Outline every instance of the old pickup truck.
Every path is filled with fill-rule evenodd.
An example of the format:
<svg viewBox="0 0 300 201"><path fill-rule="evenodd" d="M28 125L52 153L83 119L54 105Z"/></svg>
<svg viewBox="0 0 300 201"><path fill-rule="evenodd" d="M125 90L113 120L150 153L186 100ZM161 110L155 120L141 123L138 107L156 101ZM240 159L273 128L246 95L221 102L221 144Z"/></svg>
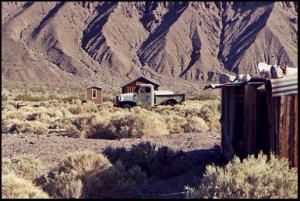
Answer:
<svg viewBox="0 0 300 201"><path fill-rule="evenodd" d="M172 91L170 91L154 90L154 88L152 84L141 84L136 87L136 88L134 92L121 94L115 97L114 102L114 106L119 107L126 108L130 108L135 106L139 106L150 107L161 105L171 105L180 104L184 103L185 99L185 94L176 94Z"/></svg>

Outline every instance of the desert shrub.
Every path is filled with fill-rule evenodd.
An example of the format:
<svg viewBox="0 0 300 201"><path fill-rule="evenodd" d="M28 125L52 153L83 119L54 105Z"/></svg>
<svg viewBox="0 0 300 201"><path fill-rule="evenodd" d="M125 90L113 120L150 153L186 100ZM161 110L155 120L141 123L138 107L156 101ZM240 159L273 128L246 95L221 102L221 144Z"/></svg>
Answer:
<svg viewBox="0 0 300 201"><path fill-rule="evenodd" d="M121 161L116 161L115 165L106 170L95 175L91 176L87 179L86 193L85 198L100 198L104 199L105 198L114 199L123 198L127 199L138 198L142 195L139 186L144 182L146 178L146 174L141 171L140 167L136 166L133 166L129 168L125 168Z"/></svg>
<svg viewBox="0 0 300 201"><path fill-rule="evenodd" d="M25 122L20 125L21 126L20 131L22 133L32 133L38 135L47 134L48 132L48 124L46 124L42 122L38 121L33 121L35 122Z"/></svg>
<svg viewBox="0 0 300 201"><path fill-rule="evenodd" d="M94 126L90 131L89 138L113 139L128 138L136 138L147 137L151 136L168 134L168 130L167 130L166 126L161 119L161 117L153 112L137 107L138 108L133 108L131 112L124 113L117 112L111 116L109 123L103 122L99 124Z"/></svg>
<svg viewBox="0 0 300 201"><path fill-rule="evenodd" d="M79 102L81 104L82 101L85 100L85 96L84 95L80 95L78 96L70 96L62 98L62 101L66 103L66 102L71 103L75 102L75 100L79 100L78 104Z"/></svg>
<svg viewBox="0 0 300 201"><path fill-rule="evenodd" d="M198 188L192 188L188 186L186 188L188 194L187 198L254 198L258 199L265 198L298 198L298 174L296 170L289 168L288 159L279 159L273 154L271 154L269 159L261 151L256 158L253 154L249 156L241 162L239 158L235 156L231 162L224 167L220 167L213 165L207 166L206 172L204 175Z"/></svg>
<svg viewBox="0 0 300 201"><path fill-rule="evenodd" d="M2 102L6 102L8 99L8 98L5 94L1 94L1 100Z"/></svg>
<svg viewBox="0 0 300 201"><path fill-rule="evenodd" d="M41 175L43 170L43 165L41 161L35 157L31 155L19 155L11 158L3 158L2 161L2 175L5 174L11 173L11 172L15 173L18 177L21 177L25 179L32 180Z"/></svg>
<svg viewBox="0 0 300 201"><path fill-rule="evenodd" d="M106 169L111 166L111 164L107 157L101 154L99 154L89 151L79 151L68 155L68 156L62 161L60 166L62 166L67 169L72 169L76 170L79 174L83 178L92 173L96 171L100 172Z"/></svg>
<svg viewBox="0 0 300 201"><path fill-rule="evenodd" d="M107 147L103 152L109 159L113 163L111 164L116 164L117 161L121 161L123 165L127 168L132 167L136 165L140 167L142 171L146 173L148 177L149 176L155 176L161 178L168 178L172 176L176 176L185 171L185 163L182 162L184 153L180 149L179 151L175 151L165 146L157 148L155 144L148 142L142 142L137 145L133 145L130 150L127 151L125 148L119 147L114 149L111 147Z"/></svg>
<svg viewBox="0 0 300 201"><path fill-rule="evenodd" d="M13 110L11 111L10 111L3 115L4 117L2 118L7 119L17 119L21 121L25 121L27 119L27 115L30 113L26 112L25 112L21 110Z"/></svg>
<svg viewBox="0 0 300 201"><path fill-rule="evenodd" d="M47 175L48 176L43 176L36 180L37 183L39 183L37 181L42 181L42 189L46 192L53 198L75 199L77 199L81 197L83 190L83 186L82 181L79 174L76 170L67 170L62 167L56 167L51 170Z"/></svg>
<svg viewBox="0 0 300 201"><path fill-rule="evenodd" d="M175 115L171 115L167 116L164 116L164 120L167 126L167 130L168 129L170 134L177 133L184 133L185 131L183 127L186 123L186 121L187 119L183 117Z"/></svg>
<svg viewBox="0 0 300 201"><path fill-rule="evenodd" d="M46 97L39 96L35 97L28 94L20 94L16 96L14 100L19 101L27 101L32 102L45 101L46 99Z"/></svg>
<svg viewBox="0 0 300 201"><path fill-rule="evenodd" d="M97 104L93 103L95 102L89 101L88 102L81 105L81 104L80 102L81 107L85 107L84 108L87 113L94 113L98 112L98 108Z"/></svg>
<svg viewBox="0 0 300 201"><path fill-rule="evenodd" d="M43 175L39 180L43 180L43 182L39 182L42 187L44 191L49 193L49 195L55 198L80 198L85 190L84 186L86 185L87 179L90 176L103 171L107 169L113 165L109 161L105 156L101 154L97 154L90 151L79 151L71 154L67 155L65 159L59 162L59 165L51 170L47 175Z"/></svg>
<svg viewBox="0 0 300 201"><path fill-rule="evenodd" d="M184 125L183 126L184 132L192 132L207 131L209 129L206 123L203 119L199 117L194 116L188 119L186 124Z"/></svg>
<svg viewBox="0 0 300 201"><path fill-rule="evenodd" d="M84 107L83 107L80 105L72 105L69 107L69 111L74 115L83 114L86 112Z"/></svg>
<svg viewBox="0 0 300 201"><path fill-rule="evenodd" d="M83 132L77 129L77 127L73 125L68 125L70 124L64 126L66 127L64 127L66 130L66 136L73 138L83 138L81 137L85 138L85 135L83 135Z"/></svg>
<svg viewBox="0 0 300 201"><path fill-rule="evenodd" d="M2 199L17 199L15 198L24 199L44 198L48 198L49 196L39 188L35 186L34 186L32 182L22 178L20 178L13 173L9 173L9 174L2 175Z"/></svg>
<svg viewBox="0 0 300 201"><path fill-rule="evenodd" d="M12 134L19 133L20 131L20 125L15 123L13 123L8 130L8 132Z"/></svg>

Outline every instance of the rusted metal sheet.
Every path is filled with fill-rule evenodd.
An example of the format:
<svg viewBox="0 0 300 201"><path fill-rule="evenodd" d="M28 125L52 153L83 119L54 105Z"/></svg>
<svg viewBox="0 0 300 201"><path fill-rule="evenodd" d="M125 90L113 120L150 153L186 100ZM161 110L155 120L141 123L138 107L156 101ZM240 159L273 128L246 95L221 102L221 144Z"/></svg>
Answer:
<svg viewBox="0 0 300 201"><path fill-rule="evenodd" d="M270 79L270 80L272 87L272 96L275 97L279 96L288 95L298 94L298 74L294 74L282 78L272 79Z"/></svg>

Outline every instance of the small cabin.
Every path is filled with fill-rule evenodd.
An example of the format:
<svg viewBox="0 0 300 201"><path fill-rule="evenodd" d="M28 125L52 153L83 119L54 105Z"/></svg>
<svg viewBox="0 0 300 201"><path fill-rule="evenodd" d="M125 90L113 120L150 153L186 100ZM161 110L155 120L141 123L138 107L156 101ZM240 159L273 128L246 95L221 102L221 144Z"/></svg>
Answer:
<svg viewBox="0 0 300 201"><path fill-rule="evenodd" d="M122 93L130 93L135 91L137 85L142 84L152 84L154 86L154 90L158 90L159 84L155 81L145 77L141 76L142 77L139 77L122 86Z"/></svg>
<svg viewBox="0 0 300 201"><path fill-rule="evenodd" d="M86 101L91 101L95 103L96 104L101 104L102 102L102 89L101 87L94 86L86 88Z"/></svg>
<svg viewBox="0 0 300 201"><path fill-rule="evenodd" d="M252 78L247 82L234 82L222 84L211 84L205 87L205 89L214 88L220 88L222 93L221 96L222 103L221 108L221 116L220 120L221 126L221 140L222 154L228 162L236 155L242 159L250 155L256 155L261 151L266 154L274 153L280 158L284 157L288 159L291 167L298 167L298 83L297 74L280 78L271 79L261 78Z"/></svg>

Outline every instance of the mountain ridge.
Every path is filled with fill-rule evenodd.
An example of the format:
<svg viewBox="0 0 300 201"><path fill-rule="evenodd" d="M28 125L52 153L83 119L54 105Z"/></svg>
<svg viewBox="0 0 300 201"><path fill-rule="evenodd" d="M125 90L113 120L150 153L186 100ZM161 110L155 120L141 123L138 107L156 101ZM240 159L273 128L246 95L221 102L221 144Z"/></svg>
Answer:
<svg viewBox="0 0 300 201"><path fill-rule="evenodd" d="M203 85L209 82L218 82L218 74L223 72L228 73L244 73L257 74L257 63L261 62L281 64L297 67L298 51L298 2L293 2L1 2L2 18L2 78L5 84L16 85L24 83L39 84L46 84L52 86L83 88L93 85L101 86L108 90L120 91L120 86L142 75L159 81L162 87L179 92L201 92Z"/></svg>

